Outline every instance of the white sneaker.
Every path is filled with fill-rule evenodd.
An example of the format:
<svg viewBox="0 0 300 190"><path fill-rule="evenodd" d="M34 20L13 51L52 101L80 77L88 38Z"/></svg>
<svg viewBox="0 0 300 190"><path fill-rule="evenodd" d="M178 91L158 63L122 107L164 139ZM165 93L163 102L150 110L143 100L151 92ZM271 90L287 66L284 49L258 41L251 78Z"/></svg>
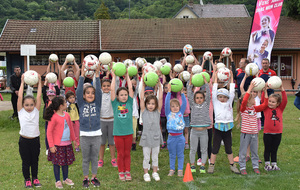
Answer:
<svg viewBox="0 0 300 190"><path fill-rule="evenodd" d="M48 152L49 150L47 148L46 153L47 157L48 156Z"/></svg>
<svg viewBox="0 0 300 190"><path fill-rule="evenodd" d="M151 180L150 176L147 172L146 175L145 173L143 177L145 182L150 182Z"/></svg>
<svg viewBox="0 0 300 190"><path fill-rule="evenodd" d="M200 157L197 161L197 165L199 166L202 165L202 159Z"/></svg>
<svg viewBox="0 0 300 190"><path fill-rule="evenodd" d="M160 178L158 173L157 172L154 172L153 171L152 176L155 180L156 181L160 181Z"/></svg>

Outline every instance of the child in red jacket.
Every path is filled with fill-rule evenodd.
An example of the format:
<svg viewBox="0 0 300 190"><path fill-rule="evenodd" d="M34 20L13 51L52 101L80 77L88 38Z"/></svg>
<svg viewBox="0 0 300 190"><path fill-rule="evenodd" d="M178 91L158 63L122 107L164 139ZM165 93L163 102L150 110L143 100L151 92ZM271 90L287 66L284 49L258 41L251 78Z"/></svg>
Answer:
<svg viewBox="0 0 300 190"><path fill-rule="evenodd" d="M75 141L75 136L71 119L69 115L65 110L67 109L67 105L65 99L60 96L54 98L49 106L45 109L44 119L48 121L47 136L50 149L50 153L48 155L48 161L52 161L54 167L54 173L56 180L55 184L56 188L63 188L62 184L60 180L60 166L62 167L63 177L63 183L69 185L75 185L68 177L68 166L72 164L75 159L72 144L72 140L76 149L78 146Z"/></svg>

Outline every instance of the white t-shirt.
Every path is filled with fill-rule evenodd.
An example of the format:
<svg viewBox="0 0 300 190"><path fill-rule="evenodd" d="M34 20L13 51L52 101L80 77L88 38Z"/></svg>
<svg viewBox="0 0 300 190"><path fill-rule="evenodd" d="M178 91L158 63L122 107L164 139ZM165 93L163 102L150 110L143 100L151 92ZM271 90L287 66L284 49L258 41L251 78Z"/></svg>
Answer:
<svg viewBox="0 0 300 190"><path fill-rule="evenodd" d="M26 137L34 138L39 136L40 135L39 126L39 111L36 107L32 112L28 113L23 107L18 113L18 115L20 126L20 130L19 134Z"/></svg>

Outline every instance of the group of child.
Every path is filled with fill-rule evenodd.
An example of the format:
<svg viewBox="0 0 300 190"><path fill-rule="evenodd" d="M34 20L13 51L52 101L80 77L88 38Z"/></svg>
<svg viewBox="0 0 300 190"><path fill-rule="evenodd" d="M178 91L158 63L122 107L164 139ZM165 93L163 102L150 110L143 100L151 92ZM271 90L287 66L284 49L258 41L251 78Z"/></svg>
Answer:
<svg viewBox="0 0 300 190"><path fill-rule="evenodd" d="M235 91L235 85L232 72L229 83L229 91L226 87L219 88L217 74L217 66L210 60L213 67L213 75L210 83L203 75L205 85L200 88L194 87L190 79L180 94L171 92L171 85L166 82L166 78L158 72L160 78L154 88L147 87L144 82L144 70L141 77L137 76L131 79L126 71L123 82L117 77L112 68L109 75L100 80L101 67L97 66L92 84L84 82L86 70L82 65L81 74L78 78L77 90L70 89L66 91L65 98L59 95L59 88L52 84L47 91L47 79L44 84L43 91L40 75L38 84L37 99L30 95L23 97L24 85L24 74L19 92L18 107L20 126L20 132L19 149L22 160L22 168L26 187L41 186L37 176L38 172L38 162L40 151L39 112L41 104L42 91L45 104L44 114L46 133L46 147L48 151L48 160L52 161L56 188L63 188L63 184L74 185L73 181L68 178L68 167L76 160L73 150L82 151L83 187L89 187L90 183L95 186L100 186L100 182L97 177L97 169L105 164L103 160L106 141L108 141L111 157L111 163L113 167L118 167L119 179L123 181L132 181L130 170L131 159L130 152L135 139L133 135L137 124L136 117L142 122L143 129L139 144L142 148L144 157L143 161L144 177L145 182L151 181L149 173L151 156L153 170L152 177L155 181L159 181L158 166L158 157L160 148L168 147L170 167L168 176L174 176L175 170L176 156L178 160L178 176L183 176L184 152L187 141L185 137L185 128L190 126L190 160L192 172L196 172L195 155L199 146L201 154L200 173L206 173L205 164L210 157L207 173L214 173L216 158L223 141L229 162L231 171L237 174L246 175L246 154L248 146L250 146L253 169L255 173L259 174L258 163L258 124L257 113L263 111L265 116L264 135L265 150L264 155L266 170L279 170L277 163L277 151L281 140L282 128L282 113L288 101L284 90L281 86L282 97L277 94L273 94L268 97L266 92L262 93L262 105L257 105L255 100L257 95L253 90L255 83L253 82L239 100L238 111L241 116L241 130L239 159L240 171L234 163L232 150L233 106ZM91 162L92 177L89 181L89 166ZM62 169L63 181L60 180L60 166ZM213 148L209 151L210 142L213 141ZM115 158L115 147L117 151L117 158ZM138 91L140 98L136 97ZM71 69L69 73L75 73ZM32 177L30 179L30 167ZM212 139L212 129L214 134Z"/></svg>

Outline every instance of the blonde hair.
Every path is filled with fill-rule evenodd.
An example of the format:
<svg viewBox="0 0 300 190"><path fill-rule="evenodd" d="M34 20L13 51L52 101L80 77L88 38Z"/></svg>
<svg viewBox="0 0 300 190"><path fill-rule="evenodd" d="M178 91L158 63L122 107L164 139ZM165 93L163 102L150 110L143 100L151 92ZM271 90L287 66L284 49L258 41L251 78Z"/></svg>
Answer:
<svg viewBox="0 0 300 190"><path fill-rule="evenodd" d="M178 99L174 98L170 100L170 105L173 104L177 104L180 108L180 103Z"/></svg>

